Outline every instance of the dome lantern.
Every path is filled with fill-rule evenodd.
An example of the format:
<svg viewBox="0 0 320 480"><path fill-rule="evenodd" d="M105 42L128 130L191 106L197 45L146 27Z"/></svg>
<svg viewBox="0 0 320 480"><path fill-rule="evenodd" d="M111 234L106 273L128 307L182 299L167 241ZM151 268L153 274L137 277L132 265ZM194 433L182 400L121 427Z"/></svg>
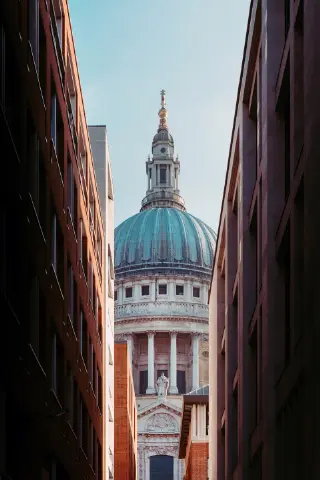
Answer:
<svg viewBox="0 0 320 480"><path fill-rule="evenodd" d="M180 195L179 186L180 164L178 157L174 155L174 140L168 129L167 122L166 94L165 90L161 90L161 107L158 114L160 120L158 130L152 141L152 159L148 158L146 163L147 185L146 195L142 201L141 211L156 207L174 207L184 211L185 209L184 200Z"/></svg>

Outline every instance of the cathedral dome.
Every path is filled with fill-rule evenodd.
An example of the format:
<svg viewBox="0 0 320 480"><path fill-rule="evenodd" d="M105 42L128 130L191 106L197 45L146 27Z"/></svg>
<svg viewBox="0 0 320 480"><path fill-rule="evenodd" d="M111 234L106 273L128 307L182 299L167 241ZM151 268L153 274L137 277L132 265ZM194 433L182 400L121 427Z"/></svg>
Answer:
<svg viewBox="0 0 320 480"><path fill-rule="evenodd" d="M181 274L190 273L210 275L213 262L214 248L216 236L212 229L203 222L187 212L172 208L152 208L141 212L127 219L115 229L115 268L116 274L139 274L172 272Z"/></svg>

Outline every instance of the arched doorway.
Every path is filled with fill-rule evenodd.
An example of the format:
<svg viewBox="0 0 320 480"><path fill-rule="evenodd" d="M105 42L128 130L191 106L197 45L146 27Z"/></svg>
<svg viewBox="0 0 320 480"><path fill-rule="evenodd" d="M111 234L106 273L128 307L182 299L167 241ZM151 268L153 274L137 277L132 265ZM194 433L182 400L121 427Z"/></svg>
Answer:
<svg viewBox="0 0 320 480"><path fill-rule="evenodd" d="M163 455L150 456L150 480L173 480L174 478L173 473L174 465L173 456Z"/></svg>

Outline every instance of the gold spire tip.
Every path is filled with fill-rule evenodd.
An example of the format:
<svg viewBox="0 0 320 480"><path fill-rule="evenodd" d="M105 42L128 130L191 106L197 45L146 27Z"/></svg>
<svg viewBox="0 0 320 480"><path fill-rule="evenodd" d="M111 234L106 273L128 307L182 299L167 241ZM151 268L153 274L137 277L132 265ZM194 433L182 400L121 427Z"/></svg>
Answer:
<svg viewBox="0 0 320 480"><path fill-rule="evenodd" d="M166 100L165 95L166 97L166 92L163 88L160 93L161 93L161 104L162 108L164 108L166 104Z"/></svg>
<svg viewBox="0 0 320 480"><path fill-rule="evenodd" d="M162 89L160 93L161 93L161 107L158 113L158 114L160 118L159 128L167 128L167 114L166 103L166 99L165 97L166 93L164 89Z"/></svg>

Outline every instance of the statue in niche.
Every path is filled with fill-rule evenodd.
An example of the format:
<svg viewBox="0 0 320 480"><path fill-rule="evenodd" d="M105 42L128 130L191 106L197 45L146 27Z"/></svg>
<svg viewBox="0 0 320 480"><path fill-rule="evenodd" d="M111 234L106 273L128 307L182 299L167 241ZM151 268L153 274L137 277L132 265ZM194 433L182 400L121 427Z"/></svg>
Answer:
<svg viewBox="0 0 320 480"><path fill-rule="evenodd" d="M162 372L161 376L158 379L156 383L156 388L158 396L158 398L165 398L167 395L167 393L169 385L169 381L167 377L165 376L163 372Z"/></svg>

